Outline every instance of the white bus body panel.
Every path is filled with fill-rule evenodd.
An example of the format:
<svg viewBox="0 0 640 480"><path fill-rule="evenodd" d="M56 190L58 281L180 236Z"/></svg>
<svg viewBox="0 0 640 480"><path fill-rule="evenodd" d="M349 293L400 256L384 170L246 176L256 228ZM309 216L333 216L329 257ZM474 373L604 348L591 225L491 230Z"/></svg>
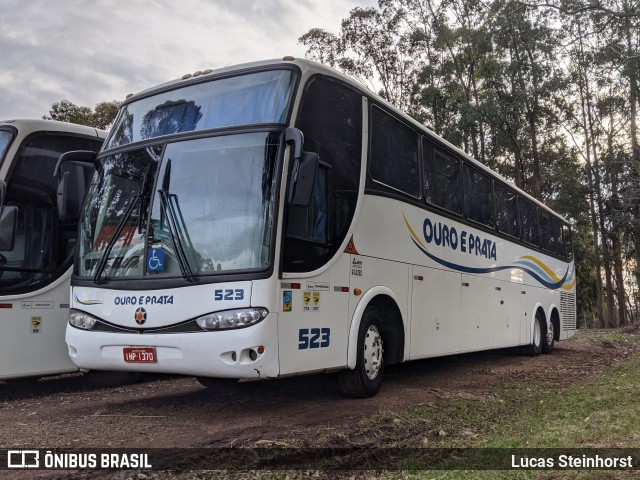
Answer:
<svg viewBox="0 0 640 480"><path fill-rule="evenodd" d="M0 304L10 304L11 308L0 309L0 351L2 358L0 365L0 379L6 379L30 376L38 376L77 371L77 367L71 361L64 346L65 331L69 318L69 285L71 273L70 268L62 277L46 287L34 293L0 297Z"/></svg>
<svg viewBox="0 0 640 480"><path fill-rule="evenodd" d="M249 378L274 377L278 375L278 316L272 305L261 304L257 306L268 308L271 313L255 326L221 331L205 331L170 333L130 333L87 331L68 325L66 337L70 357L78 367L90 369L170 373L229 378ZM100 288L72 287L72 307L86 312L115 325L130 329L143 327L136 323L135 315L137 308L144 308L146 312L145 328L160 328L190 320L212 312L252 306L252 292L271 288L272 280L200 285L174 289L146 291L123 291ZM125 363L124 347L156 347L157 363ZM243 291L235 300L215 300L215 290ZM253 360L249 357L251 349L257 350L261 345L265 351ZM264 293L256 296L264 300Z"/></svg>
<svg viewBox="0 0 640 480"><path fill-rule="evenodd" d="M69 318L69 293L71 272L71 268L50 284L33 292L15 295L0 295L0 303L12 307L0 309L0 380L6 379L73 372L79 370L69 358L64 341L66 328ZM80 135L87 137L104 138L106 132L89 127L58 121L36 119L1 121L0 125L10 127L16 130L16 136L6 154L0 169L0 180L6 180L25 138L32 134L40 132L51 132Z"/></svg>
<svg viewBox="0 0 640 480"><path fill-rule="evenodd" d="M363 266L363 282L352 275L351 286L365 290L373 284L391 285L400 274L393 269L410 266L409 285L396 287L396 294L402 303L398 305L410 327L404 343L409 346L405 359L412 359L479 350L531 344L533 323L538 306L543 310L548 323L555 308L559 312L561 325L560 339L569 338L575 331L575 267L573 263L563 261L431 212L381 196L365 195L353 239ZM450 237L448 242L436 241L432 230L447 225ZM390 223L381 228L379 218L390 219ZM366 264L376 265L370 278ZM454 230L456 240L452 241L450 232ZM431 227L424 225L427 217ZM478 239L482 247L475 248Z"/></svg>

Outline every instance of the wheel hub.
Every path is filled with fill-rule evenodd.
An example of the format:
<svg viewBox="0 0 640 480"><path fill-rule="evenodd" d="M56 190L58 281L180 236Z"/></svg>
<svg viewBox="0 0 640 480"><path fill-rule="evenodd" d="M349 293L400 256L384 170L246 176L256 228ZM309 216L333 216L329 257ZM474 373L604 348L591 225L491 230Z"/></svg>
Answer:
<svg viewBox="0 0 640 480"><path fill-rule="evenodd" d="M382 338L378 329L375 325L370 325L366 332L364 346L364 365L366 374L369 379L372 380L376 378L382 366L383 352L383 347Z"/></svg>

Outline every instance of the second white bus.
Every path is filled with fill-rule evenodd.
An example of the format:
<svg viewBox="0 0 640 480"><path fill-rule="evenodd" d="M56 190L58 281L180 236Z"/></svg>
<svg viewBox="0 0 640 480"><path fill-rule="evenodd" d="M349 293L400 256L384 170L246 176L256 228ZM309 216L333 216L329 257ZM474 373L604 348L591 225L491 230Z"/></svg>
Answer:
<svg viewBox="0 0 640 480"><path fill-rule="evenodd" d="M360 398L377 394L385 364L486 349L527 346L532 354L551 353L555 343L575 333L575 270L568 222L429 130L346 77L318 63L286 57L281 61L261 62L195 74L132 96L123 104L113 128L97 158L97 169L83 210L72 289L72 308L66 336L70 357L79 368L172 373L195 375L205 386L215 387L244 378L279 377L313 372L338 371L343 394Z"/></svg>
<svg viewBox="0 0 640 480"><path fill-rule="evenodd" d="M55 374L76 371L77 367L69 359L64 337L69 315L69 288L80 206L93 171L93 164L63 172L75 185L69 184L66 215L61 215L58 206L58 184L60 176L53 176L60 154L72 150L98 151L107 133L90 127L49 120L11 120L0 122L0 380Z"/></svg>

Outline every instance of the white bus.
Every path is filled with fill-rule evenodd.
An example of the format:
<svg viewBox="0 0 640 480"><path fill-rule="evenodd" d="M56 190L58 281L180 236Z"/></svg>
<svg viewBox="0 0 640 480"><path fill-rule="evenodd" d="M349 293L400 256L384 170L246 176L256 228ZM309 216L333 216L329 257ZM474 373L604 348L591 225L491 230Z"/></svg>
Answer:
<svg viewBox="0 0 640 480"><path fill-rule="evenodd" d="M60 154L72 150L98 151L107 133L88 127L55 121L35 120L0 121L0 380L68 372L78 370L69 358L64 338L69 316L69 288L74 250L77 232L77 222L84 189L92 177L93 165L60 171L60 177L80 182L75 188L68 187L67 209L73 208L62 215L57 208L58 179L53 175Z"/></svg>
<svg viewBox="0 0 640 480"><path fill-rule="evenodd" d="M97 167L82 214L72 291L72 307L66 338L72 360L81 368L195 375L205 387L225 386L237 379L279 377L313 372L338 371L342 393L358 398L377 393L385 365L415 359L504 347L529 346L532 355L551 351L555 341L568 338L575 332L575 274L569 225L565 220L417 122L340 73L314 62L288 58L196 73L132 96L123 105L97 160Z"/></svg>

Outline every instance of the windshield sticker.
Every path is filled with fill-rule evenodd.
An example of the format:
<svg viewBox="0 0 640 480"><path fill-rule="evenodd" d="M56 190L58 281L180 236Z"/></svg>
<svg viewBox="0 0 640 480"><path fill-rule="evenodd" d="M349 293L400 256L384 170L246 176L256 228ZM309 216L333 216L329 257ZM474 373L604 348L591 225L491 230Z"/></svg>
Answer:
<svg viewBox="0 0 640 480"><path fill-rule="evenodd" d="M164 271L165 267L165 253L163 249L159 248L149 248L147 252L147 270L151 272L160 272Z"/></svg>
<svg viewBox="0 0 640 480"><path fill-rule="evenodd" d="M174 299L173 295L145 296L143 295L137 296L116 296L114 300L114 305L171 305L174 303Z"/></svg>

